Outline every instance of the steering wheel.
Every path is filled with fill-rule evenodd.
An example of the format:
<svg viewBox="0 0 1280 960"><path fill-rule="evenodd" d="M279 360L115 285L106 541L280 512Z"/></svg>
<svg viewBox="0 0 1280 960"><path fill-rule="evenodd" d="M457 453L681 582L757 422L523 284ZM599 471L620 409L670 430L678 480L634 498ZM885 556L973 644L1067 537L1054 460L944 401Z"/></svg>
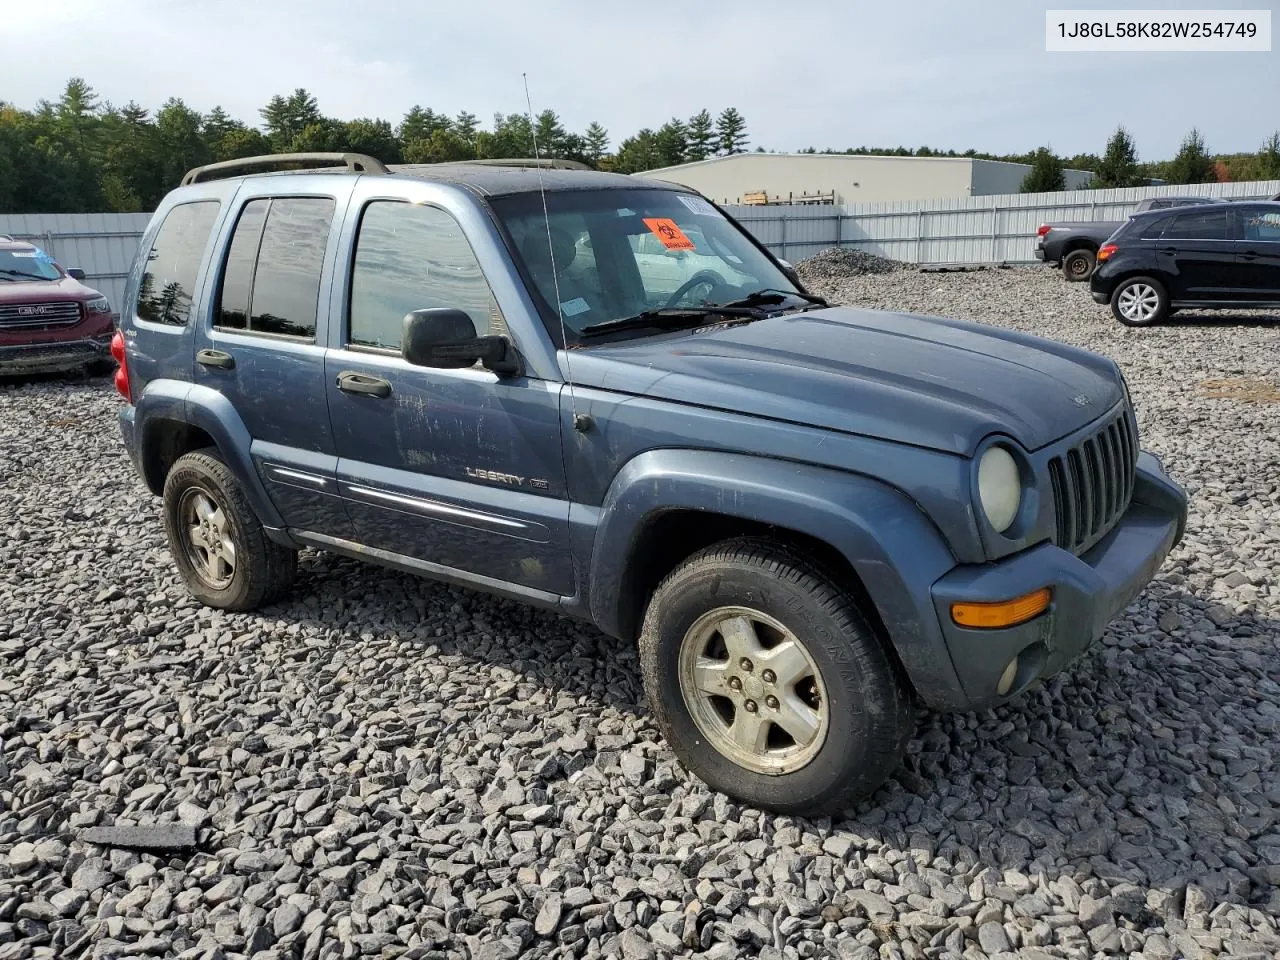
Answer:
<svg viewBox="0 0 1280 960"><path fill-rule="evenodd" d="M695 288L701 285L707 285L712 289L726 285L724 279L718 274L710 270L700 270L678 288L669 298L666 302L665 307L674 307Z"/></svg>

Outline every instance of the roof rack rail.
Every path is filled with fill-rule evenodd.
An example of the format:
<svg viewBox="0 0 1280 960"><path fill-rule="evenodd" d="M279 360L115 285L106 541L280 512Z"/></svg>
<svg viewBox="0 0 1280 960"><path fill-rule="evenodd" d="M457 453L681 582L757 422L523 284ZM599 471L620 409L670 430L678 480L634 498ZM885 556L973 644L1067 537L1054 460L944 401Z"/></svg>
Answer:
<svg viewBox="0 0 1280 960"><path fill-rule="evenodd" d="M180 181L183 186L216 179L227 171L269 167L284 163L317 163L334 166L340 164L345 165L347 172L360 173L389 174L389 169L380 160L364 154L345 152L307 152L299 153L263 155L213 163L194 168L188 171Z"/></svg>
<svg viewBox="0 0 1280 960"><path fill-rule="evenodd" d="M14 242L14 238L10 235L6 234L0 234L0 242Z"/></svg>
<svg viewBox="0 0 1280 960"><path fill-rule="evenodd" d="M523 167L537 167L551 169L578 170L590 170L595 169L588 165L577 161L559 158L498 158L494 159L481 159L454 161L464 164Z"/></svg>

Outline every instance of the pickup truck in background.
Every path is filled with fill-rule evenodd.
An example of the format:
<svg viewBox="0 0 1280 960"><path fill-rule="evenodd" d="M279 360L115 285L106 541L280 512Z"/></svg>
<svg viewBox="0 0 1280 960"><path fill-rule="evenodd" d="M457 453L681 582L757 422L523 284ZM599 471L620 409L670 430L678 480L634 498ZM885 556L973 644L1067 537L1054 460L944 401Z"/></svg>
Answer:
<svg viewBox="0 0 1280 960"><path fill-rule="evenodd" d="M1065 279L1071 282L1087 281L1095 270L1097 249L1127 221L1091 221L1054 224L1041 224L1038 229L1034 250L1035 257L1050 265L1061 266ZM1220 198L1176 196L1147 198L1139 202L1133 213L1164 208L1220 202L1228 202Z"/></svg>

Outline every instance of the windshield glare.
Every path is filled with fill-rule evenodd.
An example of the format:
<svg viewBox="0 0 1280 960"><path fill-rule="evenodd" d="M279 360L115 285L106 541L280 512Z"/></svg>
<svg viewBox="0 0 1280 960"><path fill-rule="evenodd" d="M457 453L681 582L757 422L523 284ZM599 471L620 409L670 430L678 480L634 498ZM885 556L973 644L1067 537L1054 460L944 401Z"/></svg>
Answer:
<svg viewBox="0 0 1280 960"><path fill-rule="evenodd" d="M763 289L793 291L796 287L777 266L736 227L703 198L670 190L557 191L546 193L547 215L538 192L494 199L493 206L511 239L513 252L533 286L533 293L554 337L559 341L561 313L570 342L586 327L666 307L694 307L731 302Z"/></svg>
<svg viewBox="0 0 1280 960"><path fill-rule="evenodd" d="M0 282L9 281L59 280L61 274L53 262L39 250L0 250Z"/></svg>

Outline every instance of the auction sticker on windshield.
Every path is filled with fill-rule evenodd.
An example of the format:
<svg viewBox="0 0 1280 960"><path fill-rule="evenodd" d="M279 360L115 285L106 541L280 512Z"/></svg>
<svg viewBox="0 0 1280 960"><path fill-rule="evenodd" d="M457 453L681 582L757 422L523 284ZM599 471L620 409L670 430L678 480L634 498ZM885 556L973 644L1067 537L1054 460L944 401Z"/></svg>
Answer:
<svg viewBox="0 0 1280 960"><path fill-rule="evenodd" d="M691 250L695 248L695 244L686 236L674 220L667 218L645 218L643 221L653 234L657 236L666 249L679 250Z"/></svg>

